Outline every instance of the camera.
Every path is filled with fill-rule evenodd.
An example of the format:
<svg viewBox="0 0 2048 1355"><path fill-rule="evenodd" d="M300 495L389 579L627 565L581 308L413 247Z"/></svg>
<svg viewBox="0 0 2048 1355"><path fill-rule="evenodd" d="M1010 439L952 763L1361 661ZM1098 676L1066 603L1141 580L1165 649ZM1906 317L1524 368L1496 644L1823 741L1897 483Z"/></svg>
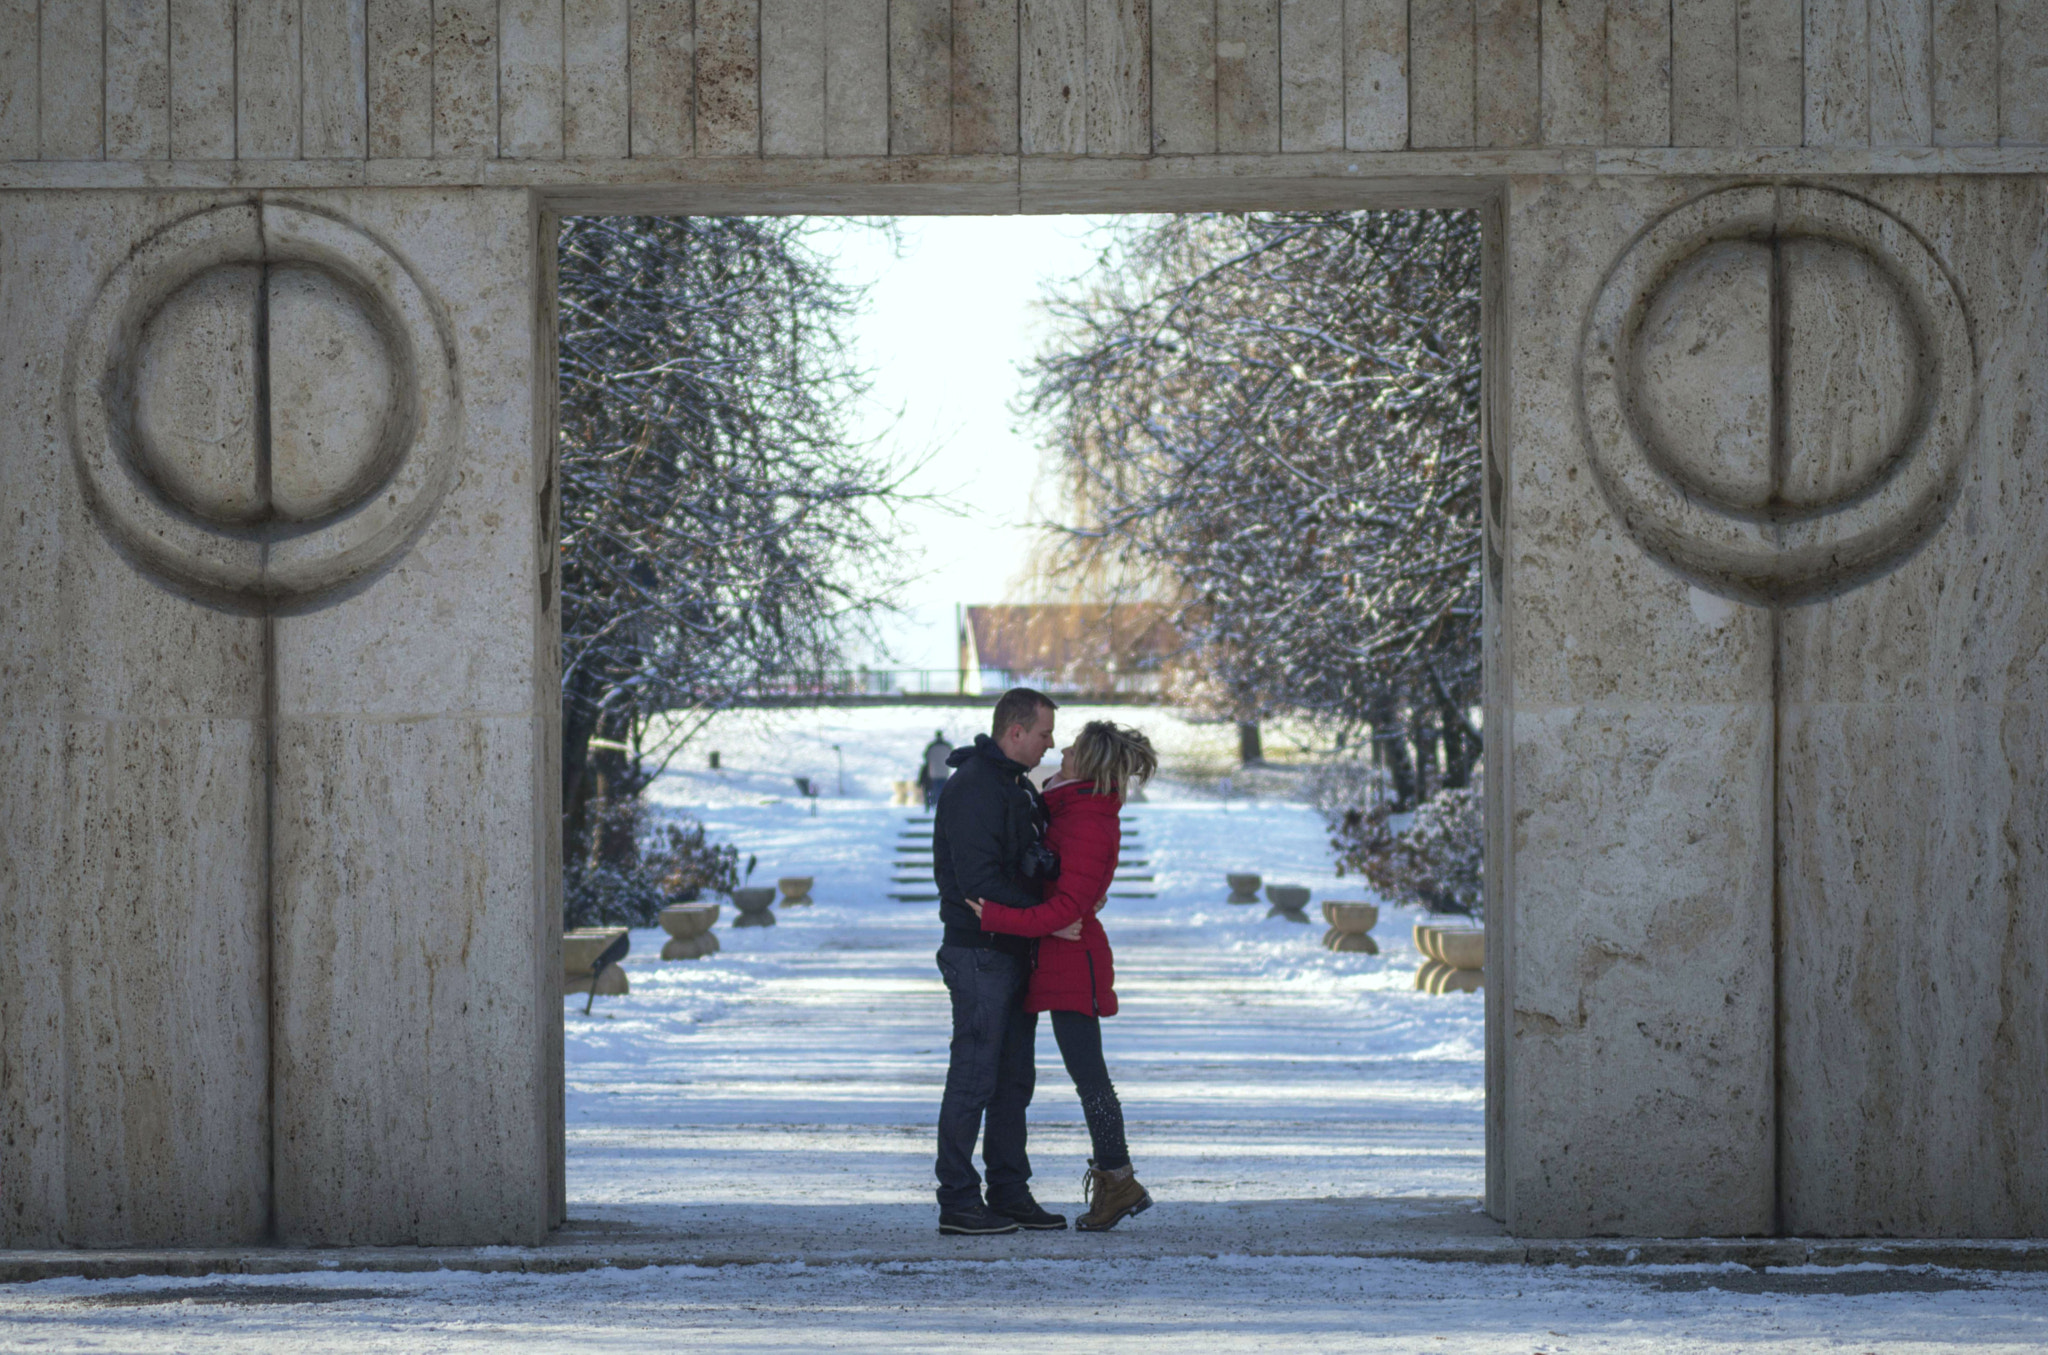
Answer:
<svg viewBox="0 0 2048 1355"><path fill-rule="evenodd" d="M1019 863L1020 873L1025 879L1049 882L1056 880L1060 874L1061 864L1058 853L1040 841L1033 841L1025 846L1021 854Z"/></svg>

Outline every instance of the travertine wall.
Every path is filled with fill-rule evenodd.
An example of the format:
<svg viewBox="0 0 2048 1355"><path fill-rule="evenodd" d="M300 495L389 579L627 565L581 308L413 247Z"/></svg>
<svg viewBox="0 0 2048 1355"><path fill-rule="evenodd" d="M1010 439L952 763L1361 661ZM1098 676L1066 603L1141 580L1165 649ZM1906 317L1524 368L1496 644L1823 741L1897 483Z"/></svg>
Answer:
<svg viewBox="0 0 2048 1355"><path fill-rule="evenodd" d="M286 1240L533 1242L561 1215L550 213L570 211L1028 211L1457 204L1488 216L1489 1207L1524 1233L2044 1233L2048 1221L2048 831L2048 418L2037 389L2048 331L2048 4L1987 0L1464 0L563 0L475 5L454 0L0 0L0 750L0 1246Z"/></svg>
<svg viewBox="0 0 2048 1355"><path fill-rule="evenodd" d="M134 163L298 162L297 181L332 181L367 162L449 184L483 176L485 162L794 158L1255 155L1486 148L1833 148L2026 147L2048 144L2048 11L2033 0L1205 0L261 0L12 0L0 5L0 161Z"/></svg>
<svg viewBox="0 0 2048 1355"><path fill-rule="evenodd" d="M1696 1231L2012 1235L2048 1231L2048 1090L2021 1071L2047 1061L2047 770L2048 650L2048 446L2029 369L2048 345L2048 221L2040 179L1860 180L1844 189L1720 190L1710 183L1520 180L1510 188L1511 443L1505 619L1494 681L1512 689L1506 776L1513 837L1502 930L1508 1058L1496 1107L1497 1206L1529 1232L1638 1232L1646 1218ZM1787 487L1819 482L1818 515L1761 514L1718 541L1665 506L1601 484L1597 296L1636 236L1661 218L1678 224L1667 247L1680 258L1771 197L1783 199L1782 241L1731 244L1659 284L1687 303L1644 317L1643 359L1622 373L1641 439L1674 459L1664 472L1701 500L1753 468ZM1901 293L1926 308L1916 339L1843 239L1895 268ZM1827 555L1797 556L1798 533L1841 521ZM1886 554L1833 578L1857 541ZM1937 469L1918 505L1894 493ZM1800 247L1791 231L1834 231Z"/></svg>
<svg viewBox="0 0 2048 1355"><path fill-rule="evenodd" d="M0 314L7 316L0 536L0 700L10 768L0 793L0 1245L101 1245L295 1239L341 1242L539 1239L558 1213L558 915L553 877L555 705L548 465L536 452L538 221L524 192L308 194L252 206L246 196L85 192L0 194ZM277 503L277 515L249 511L251 493Z"/></svg>

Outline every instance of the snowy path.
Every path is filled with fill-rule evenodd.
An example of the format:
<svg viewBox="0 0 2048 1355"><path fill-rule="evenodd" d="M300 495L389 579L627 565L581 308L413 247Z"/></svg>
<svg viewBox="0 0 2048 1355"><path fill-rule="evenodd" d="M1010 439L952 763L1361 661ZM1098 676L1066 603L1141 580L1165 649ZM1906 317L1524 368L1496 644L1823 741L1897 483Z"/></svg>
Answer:
<svg viewBox="0 0 2048 1355"><path fill-rule="evenodd" d="M572 1217L653 1219L664 1204L929 1202L933 1122L944 1075L949 1015L935 967L936 904L887 901L893 849L908 813L879 804L825 800L814 818L798 803L695 805L715 833L762 857L756 878L815 873L814 906L783 910L774 929L719 929L725 949L709 962L661 963L659 932L635 933L628 997L601 1001L592 1017L568 1005L569 1181ZM1482 1187L1481 998L1415 994L1408 911L1391 909L1378 928L1384 955L1335 954L1319 947L1321 930L1223 902L1222 872L1242 861L1330 896L1361 896L1316 866L1327 857L1318 820L1301 806L1165 802L1130 806L1159 897L1114 900L1104 918L1116 947L1122 1009L1105 1034L1144 1179L1162 1202L1369 1196L1475 1197ZM1042 1196L1072 1202L1087 1153L1085 1131L1046 1023L1042 1023L1032 1146Z"/></svg>
<svg viewBox="0 0 2048 1355"><path fill-rule="evenodd" d="M1569 1270L1322 1258L1255 1259L1224 1256L1164 1260L687 1267L600 1271L570 1276L327 1274L233 1280L55 1280L0 1289L0 1352L95 1351L277 1355L474 1352L717 1351L776 1352L1030 1351L1034 1355L1254 1351L1488 1355L1726 1355L1730 1352L1970 1351L1973 1355L2031 1355L2048 1345L2048 1276L1918 1270L1753 1271L1712 1267Z"/></svg>

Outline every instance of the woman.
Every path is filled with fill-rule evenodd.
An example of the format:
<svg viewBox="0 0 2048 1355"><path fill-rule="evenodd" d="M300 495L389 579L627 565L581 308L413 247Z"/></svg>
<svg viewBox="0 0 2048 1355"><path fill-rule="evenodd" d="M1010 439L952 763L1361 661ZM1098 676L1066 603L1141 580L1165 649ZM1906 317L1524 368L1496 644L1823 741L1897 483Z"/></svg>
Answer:
<svg viewBox="0 0 2048 1355"><path fill-rule="evenodd" d="M1120 847L1119 812L1127 791L1156 772L1157 756L1143 733L1106 721L1089 722L1063 754L1059 772L1048 782L1043 796L1050 821L1045 842L1059 855L1060 873L1042 904L1026 909L970 900L985 931L1042 939L1026 996L1027 1012L1049 1011L1061 1054L1079 1095L1094 1149L1083 1192L1093 1205L1075 1224L1080 1230L1106 1231L1126 1215L1149 1209L1152 1199L1134 1175L1125 1141L1121 1107L1104 1062L1100 1019L1117 1011L1110 946L1095 913L1115 873ZM1059 937L1079 923L1078 939Z"/></svg>

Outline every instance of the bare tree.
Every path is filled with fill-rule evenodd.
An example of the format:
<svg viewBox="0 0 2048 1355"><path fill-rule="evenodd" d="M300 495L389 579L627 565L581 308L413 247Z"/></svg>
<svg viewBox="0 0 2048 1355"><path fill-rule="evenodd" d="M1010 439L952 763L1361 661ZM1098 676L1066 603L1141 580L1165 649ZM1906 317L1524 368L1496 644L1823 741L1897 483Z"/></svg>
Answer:
<svg viewBox="0 0 2048 1355"><path fill-rule="evenodd" d="M1446 785L1465 785L1481 751L1480 733L1466 714L1478 698L1481 583L1479 408L1479 226L1469 212L1180 215L1124 225L1097 269L1049 300L1063 333L1034 369L1027 409L1041 419L1059 460L1064 511L1053 556L1068 576L1166 596L1189 643L1182 671L1199 700L1242 723L1285 711L1327 717L1347 731L1368 726L1384 751L1403 802L1424 798L1441 748Z"/></svg>
<svg viewBox="0 0 2048 1355"><path fill-rule="evenodd" d="M590 217L565 221L558 248L565 852L572 877L595 865L631 872L641 848L640 791L689 733L767 678L830 666L887 602L894 583L878 521L901 491L899 470L848 434L851 409L867 388L845 333L860 297L807 242L808 225L795 219ZM660 715L670 738L650 743L651 720Z"/></svg>

